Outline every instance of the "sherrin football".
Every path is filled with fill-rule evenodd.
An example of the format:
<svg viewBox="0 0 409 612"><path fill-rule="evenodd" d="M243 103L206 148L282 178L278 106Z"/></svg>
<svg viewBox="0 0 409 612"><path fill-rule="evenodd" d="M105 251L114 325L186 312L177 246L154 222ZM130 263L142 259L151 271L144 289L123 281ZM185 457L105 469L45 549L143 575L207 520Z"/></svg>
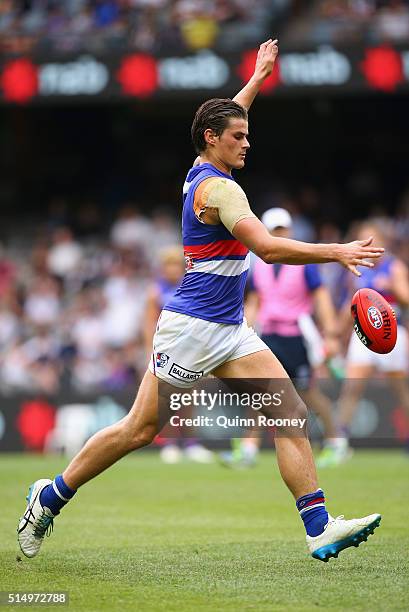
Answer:
<svg viewBox="0 0 409 612"><path fill-rule="evenodd" d="M376 291L372 289L364 288L358 290L352 298L351 309L351 313L354 320L354 330L361 341L368 348L374 352L381 354L386 354L392 351L395 346L397 337L397 325L395 313L388 302Z"/></svg>

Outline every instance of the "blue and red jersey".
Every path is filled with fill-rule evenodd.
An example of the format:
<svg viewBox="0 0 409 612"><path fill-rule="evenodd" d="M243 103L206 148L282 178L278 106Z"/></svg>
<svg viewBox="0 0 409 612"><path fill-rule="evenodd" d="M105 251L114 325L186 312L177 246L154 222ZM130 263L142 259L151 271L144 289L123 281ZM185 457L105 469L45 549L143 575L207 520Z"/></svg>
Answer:
<svg viewBox="0 0 409 612"><path fill-rule="evenodd" d="M198 219L194 211L194 199L196 190L200 183L206 179L218 177L234 180L231 176L222 172L209 163L205 163L191 169L188 173L183 192L182 232L186 269L182 283L172 298L165 304L164 309L223 324L240 324L243 320L243 302L250 257L248 249L236 239L222 224L216 225L205 224Z"/></svg>

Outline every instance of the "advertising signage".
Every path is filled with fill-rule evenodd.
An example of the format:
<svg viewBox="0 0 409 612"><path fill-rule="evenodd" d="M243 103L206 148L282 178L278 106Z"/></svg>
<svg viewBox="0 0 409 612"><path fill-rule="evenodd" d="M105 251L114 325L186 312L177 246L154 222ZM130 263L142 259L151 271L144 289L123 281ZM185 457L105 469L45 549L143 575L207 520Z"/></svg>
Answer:
<svg viewBox="0 0 409 612"><path fill-rule="evenodd" d="M36 57L3 57L0 63L0 104L32 104L81 99L86 100L96 99L117 101L123 99L171 99L175 97L187 97L195 94L228 96L251 77L258 49L246 49L239 53L227 55L221 55L212 50L204 50L187 55L159 57L137 52L124 54L120 56L97 56L85 54L69 58L47 59ZM298 51L282 50L272 75L263 85L262 95L308 95L353 92L383 92L387 94L409 91L409 47L401 48L385 45L344 50L326 44L310 50Z"/></svg>

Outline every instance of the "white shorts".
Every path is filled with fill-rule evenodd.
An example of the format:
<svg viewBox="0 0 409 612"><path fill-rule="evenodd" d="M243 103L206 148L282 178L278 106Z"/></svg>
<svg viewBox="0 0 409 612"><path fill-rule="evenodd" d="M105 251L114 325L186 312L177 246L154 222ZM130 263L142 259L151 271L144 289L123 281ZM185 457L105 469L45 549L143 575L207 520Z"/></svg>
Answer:
<svg viewBox="0 0 409 612"><path fill-rule="evenodd" d="M409 367L409 354L408 333L405 327L398 325L397 334L397 341L394 349L389 354L378 354L370 350L360 341L355 332L352 334L348 349L346 358L347 366L371 366L376 368L383 372L389 372L402 371L407 372Z"/></svg>
<svg viewBox="0 0 409 612"><path fill-rule="evenodd" d="M149 365L150 371L161 380L178 387L192 387L196 380L210 373L219 366L229 361L257 352L269 349L252 328L248 326L245 319L241 325L230 325L206 321L195 317L164 310L160 316L153 342L153 353Z"/></svg>

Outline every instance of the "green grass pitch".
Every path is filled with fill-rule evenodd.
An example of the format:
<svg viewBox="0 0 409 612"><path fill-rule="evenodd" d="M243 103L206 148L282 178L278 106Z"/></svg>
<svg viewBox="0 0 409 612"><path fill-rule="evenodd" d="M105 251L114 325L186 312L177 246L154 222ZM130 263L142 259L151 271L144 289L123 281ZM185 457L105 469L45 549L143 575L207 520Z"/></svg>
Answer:
<svg viewBox="0 0 409 612"><path fill-rule="evenodd" d="M28 485L39 477L53 476L64 468L65 460L53 457L4 455L0 457L1 490L0 591L69 591L71 610L191 611L292 610L299 612L317 609L336 611L363 610L374 611L409 610L409 458L398 452L370 451L356 453L350 462L338 468L320 472L320 483L326 493L329 511L334 515L345 514L347 518L377 512L383 515L381 527L360 547L346 550L326 564L309 557L305 545L304 530L291 497L280 479L273 453L263 453L258 467L247 471L230 471L217 465L204 466L185 463L174 466L162 465L156 453L146 451L126 458L83 488L55 522L54 535L46 540L37 559L16 561L17 546L15 538L16 520L23 513Z"/></svg>

